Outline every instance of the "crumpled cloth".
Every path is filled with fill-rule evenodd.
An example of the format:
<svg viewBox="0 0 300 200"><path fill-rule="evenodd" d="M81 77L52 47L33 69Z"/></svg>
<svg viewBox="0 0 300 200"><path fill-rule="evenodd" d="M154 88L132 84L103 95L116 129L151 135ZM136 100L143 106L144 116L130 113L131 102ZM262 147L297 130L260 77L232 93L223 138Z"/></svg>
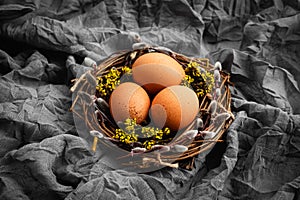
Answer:
<svg viewBox="0 0 300 200"><path fill-rule="evenodd" d="M300 183L300 107L299 103L300 63L299 49L300 37L300 3L295 0L252 1L244 0L173 0L153 1L87 0L83 1L73 0L52 1L40 0L17 1L13 0L0 1L0 185L0 199L8 200L23 199L152 199L299 199ZM79 137L73 121L73 116L69 109L73 100L70 90L73 79L90 68L81 64L85 57L89 57L99 62L114 52L126 49L131 49L133 44L140 41L153 45L159 45L191 57L209 57L212 63L220 61L225 71L231 73L232 110L236 118L225 135L225 142L216 144L213 149L201 154L195 158L195 168L191 170L164 168L158 171L142 174L112 169L99 157L91 153L87 141Z"/></svg>

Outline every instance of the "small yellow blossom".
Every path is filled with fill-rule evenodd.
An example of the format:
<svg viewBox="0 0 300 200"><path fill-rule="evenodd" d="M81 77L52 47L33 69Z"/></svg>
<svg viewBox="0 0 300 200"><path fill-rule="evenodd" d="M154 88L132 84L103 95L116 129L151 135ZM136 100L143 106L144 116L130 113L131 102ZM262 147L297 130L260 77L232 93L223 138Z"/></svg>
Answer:
<svg viewBox="0 0 300 200"><path fill-rule="evenodd" d="M188 86L190 85L193 89L197 95L198 97L202 97L211 92L214 86L214 77L213 73L204 70L200 70L200 67L198 63L196 62L190 62L185 69L186 76L182 82L183 85Z"/></svg>
<svg viewBox="0 0 300 200"><path fill-rule="evenodd" d="M152 146L161 142L165 137L171 133L170 129L168 128L160 129L156 127L150 126L146 126L144 127L136 123L136 119L132 119L128 118L123 123L123 127L115 130L115 135L112 137L123 143L130 144L134 142L143 141L143 146L147 149L151 148ZM148 139L145 141L143 140Z"/></svg>
<svg viewBox="0 0 300 200"><path fill-rule="evenodd" d="M104 98L109 96L116 87L120 84L120 80L121 76L127 74L131 74L131 70L129 67L125 66L118 70L117 68L113 67L108 71L108 73L101 76L97 77L97 82L96 89L99 93L100 97Z"/></svg>
<svg viewBox="0 0 300 200"><path fill-rule="evenodd" d="M148 140L143 143L143 147L147 149L148 150L149 150L153 147L152 146L156 144L157 143L153 140Z"/></svg>

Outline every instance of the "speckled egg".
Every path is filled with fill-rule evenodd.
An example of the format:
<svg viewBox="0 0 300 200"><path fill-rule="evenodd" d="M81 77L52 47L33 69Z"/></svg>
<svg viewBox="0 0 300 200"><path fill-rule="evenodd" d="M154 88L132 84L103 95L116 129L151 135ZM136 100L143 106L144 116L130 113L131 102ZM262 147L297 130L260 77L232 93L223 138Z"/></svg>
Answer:
<svg viewBox="0 0 300 200"><path fill-rule="evenodd" d="M165 54L156 52L148 53L141 56L133 63L132 68L132 72L134 81L139 84L150 94L154 94L158 92L166 87L180 84L182 80L185 76L185 73L182 67L176 60L169 56Z"/></svg>
<svg viewBox="0 0 300 200"><path fill-rule="evenodd" d="M142 87L135 83L130 82L126 82L121 84L111 93L110 100L109 99L110 110L111 114L116 122L126 120L127 118L136 119L137 123L141 123L143 121L147 118L150 105L150 99L148 95L144 89Z"/></svg>
<svg viewBox="0 0 300 200"><path fill-rule="evenodd" d="M191 89L185 86L180 85L171 86L166 88L161 91L154 97L150 110L151 115L151 119L157 127L161 128L164 127L169 127L171 130L176 131L181 129L189 125L195 118L199 110L199 102L196 93Z"/></svg>

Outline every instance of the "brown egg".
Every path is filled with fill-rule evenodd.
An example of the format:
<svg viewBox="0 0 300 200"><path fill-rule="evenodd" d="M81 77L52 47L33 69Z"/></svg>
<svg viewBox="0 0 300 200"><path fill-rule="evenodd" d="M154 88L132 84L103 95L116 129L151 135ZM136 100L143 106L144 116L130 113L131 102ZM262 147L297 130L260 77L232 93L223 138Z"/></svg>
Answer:
<svg viewBox="0 0 300 200"><path fill-rule="evenodd" d="M176 60L166 54L154 52L152 53L147 53L141 56L133 63L132 68L132 72L134 81L139 84L150 94L154 94L166 87L180 84L182 80L185 76L185 73L182 67Z"/></svg>
<svg viewBox="0 0 300 200"><path fill-rule="evenodd" d="M181 129L189 125L195 118L198 112L199 108L199 102L196 93L191 89L185 86L177 85L175 86L171 86L166 88L161 91L154 97L150 110L151 115L151 119L157 127L161 128L164 127L169 127L171 130L176 131Z"/></svg>
<svg viewBox="0 0 300 200"><path fill-rule="evenodd" d="M135 119L136 119L137 123L140 123L147 118L150 105L150 99L148 95L144 89L140 86L135 83L130 82L126 82L121 84L112 92L109 102L110 107L110 111L113 117L116 122L121 121L123 121L128 118Z"/></svg>

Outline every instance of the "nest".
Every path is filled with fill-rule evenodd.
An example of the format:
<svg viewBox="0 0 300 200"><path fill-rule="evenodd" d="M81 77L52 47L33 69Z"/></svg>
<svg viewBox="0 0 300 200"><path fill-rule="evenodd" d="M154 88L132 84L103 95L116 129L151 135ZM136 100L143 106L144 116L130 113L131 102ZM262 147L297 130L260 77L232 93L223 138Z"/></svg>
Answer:
<svg viewBox="0 0 300 200"><path fill-rule="evenodd" d="M233 121L234 117L231 112L231 97L229 87L230 83L229 79L230 75L222 70L219 62L213 65L205 58L190 58L163 48L157 47L146 47L135 50L118 52L102 62L92 70L88 71L78 78L71 90L74 96L71 110L76 118L76 125L80 124L80 136L84 137L87 141L91 141L91 150L95 152L98 150L104 152L116 168L129 169L133 171L145 171L156 168L167 166L176 168L181 167L188 169L192 169L194 157L201 153L206 151L218 142L223 142L222 137L224 133ZM211 92L208 92L199 97L199 112L196 118L190 125L169 138L169 142L164 144L155 144L149 149L143 147L140 141L133 142L129 144L122 142L115 137L116 131L119 127L110 114L108 102L109 94L107 98L101 97L96 89L99 79L109 73L111 69L120 70L120 72L125 65L130 69L134 61L140 56L150 52L159 52L170 56L179 62L185 70L192 63L201 69L214 75L214 84Z"/></svg>

